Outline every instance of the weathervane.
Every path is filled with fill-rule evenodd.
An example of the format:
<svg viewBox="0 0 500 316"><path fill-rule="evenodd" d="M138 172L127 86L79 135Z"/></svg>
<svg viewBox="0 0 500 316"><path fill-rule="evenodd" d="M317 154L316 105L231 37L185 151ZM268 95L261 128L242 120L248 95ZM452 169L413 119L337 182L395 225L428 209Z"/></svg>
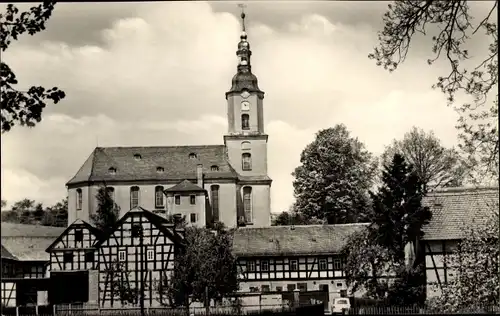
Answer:
<svg viewBox="0 0 500 316"><path fill-rule="evenodd" d="M241 3L237 5L241 8L241 12L242 24L243 32L245 32L245 14L244 9L246 6L245 4Z"/></svg>

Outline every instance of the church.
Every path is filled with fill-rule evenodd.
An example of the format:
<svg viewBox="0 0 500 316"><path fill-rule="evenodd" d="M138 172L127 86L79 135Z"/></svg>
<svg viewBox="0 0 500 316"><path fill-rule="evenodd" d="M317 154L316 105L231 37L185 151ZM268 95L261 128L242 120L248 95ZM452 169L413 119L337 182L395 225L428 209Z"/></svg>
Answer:
<svg viewBox="0 0 500 316"><path fill-rule="evenodd" d="M245 30L243 13L243 28L237 50L238 63L236 73L232 79L231 88L226 92L228 129L222 145L139 147L96 147L72 179L67 182L68 196L68 225L79 219L90 222L90 217L97 209L96 195L100 186L105 185L119 209L121 215L134 208L141 207L160 215L182 215L189 225L202 227L218 221L230 228L242 226L255 227L267 227L271 225L270 192L272 181L268 175L267 164L267 148L268 136L264 130L264 92L259 88L257 78L251 71L251 51Z"/></svg>

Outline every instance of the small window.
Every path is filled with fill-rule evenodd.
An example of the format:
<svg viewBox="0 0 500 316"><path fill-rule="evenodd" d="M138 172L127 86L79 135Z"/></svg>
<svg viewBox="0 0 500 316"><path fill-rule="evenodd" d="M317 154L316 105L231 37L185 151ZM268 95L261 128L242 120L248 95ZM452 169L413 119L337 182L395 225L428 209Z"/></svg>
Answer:
<svg viewBox="0 0 500 316"><path fill-rule="evenodd" d="M333 263L334 269L335 270L341 270L342 268L342 263L341 259L334 259Z"/></svg>
<svg viewBox="0 0 500 316"><path fill-rule="evenodd" d="M112 167L111 166L108 170L109 174L113 174L112 175L116 174L116 168Z"/></svg>
<svg viewBox="0 0 500 316"><path fill-rule="evenodd" d="M118 259L121 263L122 262L126 260L126 251L124 250L120 250L118 253Z"/></svg>
<svg viewBox="0 0 500 316"><path fill-rule="evenodd" d="M243 131L244 130L249 130L250 128L249 119L249 115L247 114L242 114L241 119L241 123Z"/></svg>
<svg viewBox="0 0 500 316"><path fill-rule="evenodd" d="M298 265L297 260L290 260L290 271L297 271L298 269Z"/></svg>
<svg viewBox="0 0 500 316"><path fill-rule="evenodd" d="M213 165L212 167L211 165L211 171L219 171L219 167L217 165Z"/></svg>
<svg viewBox="0 0 500 316"><path fill-rule="evenodd" d="M135 154L134 157L135 160L138 161L142 159L141 155L139 154Z"/></svg>
<svg viewBox="0 0 500 316"><path fill-rule="evenodd" d="M191 213L190 216L190 221L191 223L195 223L197 220L197 214L195 213Z"/></svg>
<svg viewBox="0 0 500 316"><path fill-rule="evenodd" d="M253 261L248 261L247 264L247 271L250 272L254 272L255 270L255 262Z"/></svg>
<svg viewBox="0 0 500 316"><path fill-rule="evenodd" d="M176 205L180 205L181 203L180 199L180 195L176 195L175 198L175 203Z"/></svg>
<svg viewBox="0 0 500 316"><path fill-rule="evenodd" d="M150 261L154 260L154 253L155 253L154 249L148 249L147 252L147 260Z"/></svg>
<svg viewBox="0 0 500 316"><path fill-rule="evenodd" d="M262 260L261 263L261 271L269 271L269 261L267 260Z"/></svg>
<svg viewBox="0 0 500 316"><path fill-rule="evenodd" d="M319 270L323 271L327 270L327 260L325 259L319 259Z"/></svg>
<svg viewBox="0 0 500 316"><path fill-rule="evenodd" d="M281 286L276 286L276 291L278 292L282 292L283 291L283 287Z"/></svg>
<svg viewBox="0 0 500 316"><path fill-rule="evenodd" d="M137 223L134 223L132 226L132 237L140 237L142 232L142 225Z"/></svg>
<svg viewBox="0 0 500 316"><path fill-rule="evenodd" d="M268 285L262 285L261 289L263 293L264 292L270 292L270 286Z"/></svg>
<svg viewBox="0 0 500 316"><path fill-rule="evenodd" d="M63 262L65 263L69 263L73 262L73 252L64 252L63 257Z"/></svg>
<svg viewBox="0 0 500 316"><path fill-rule="evenodd" d="M343 283L336 283L336 286L339 287L343 287Z"/></svg>
<svg viewBox="0 0 500 316"><path fill-rule="evenodd" d="M190 195L190 203L191 205L195 205L196 203L196 196L194 195Z"/></svg>
<svg viewBox="0 0 500 316"><path fill-rule="evenodd" d="M75 241L80 242L84 241L83 240L83 233L82 229L75 229L75 234L74 232L75 240Z"/></svg>
<svg viewBox="0 0 500 316"><path fill-rule="evenodd" d="M196 159L197 157L198 156L194 153L190 153L189 155L189 159Z"/></svg>
<svg viewBox="0 0 500 316"><path fill-rule="evenodd" d="M164 173L164 168L162 167L157 167L156 170L158 173Z"/></svg>
<svg viewBox="0 0 500 316"><path fill-rule="evenodd" d="M252 165L251 154L249 153L243 153L242 156L242 170L245 171L251 171L252 169Z"/></svg>
<svg viewBox="0 0 500 316"><path fill-rule="evenodd" d="M76 192L77 196L76 203L76 208L77 210L81 210L82 208L82 191L81 189L77 189Z"/></svg>
<svg viewBox="0 0 500 316"><path fill-rule="evenodd" d="M92 251L86 251L85 254L85 262L94 262L94 252Z"/></svg>

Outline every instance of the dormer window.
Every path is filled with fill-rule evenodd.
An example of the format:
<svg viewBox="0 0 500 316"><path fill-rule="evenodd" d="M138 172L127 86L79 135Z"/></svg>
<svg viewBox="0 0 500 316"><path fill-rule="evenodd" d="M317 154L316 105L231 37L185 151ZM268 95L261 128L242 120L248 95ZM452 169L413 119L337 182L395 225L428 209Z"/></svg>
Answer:
<svg viewBox="0 0 500 316"><path fill-rule="evenodd" d="M219 167L216 165L212 165L211 167L211 171L219 171Z"/></svg>
<svg viewBox="0 0 500 316"><path fill-rule="evenodd" d="M109 174L113 174L112 175L116 174L116 168L112 167L111 166L108 170Z"/></svg>
<svg viewBox="0 0 500 316"><path fill-rule="evenodd" d="M136 154L135 153L134 158L136 161L140 161L142 158L140 154Z"/></svg>
<svg viewBox="0 0 500 316"><path fill-rule="evenodd" d="M157 173L163 173L164 172L164 168L162 167L157 167L156 169Z"/></svg>
<svg viewBox="0 0 500 316"><path fill-rule="evenodd" d="M197 157L198 156L194 153L190 153L189 155L189 159L196 159Z"/></svg>

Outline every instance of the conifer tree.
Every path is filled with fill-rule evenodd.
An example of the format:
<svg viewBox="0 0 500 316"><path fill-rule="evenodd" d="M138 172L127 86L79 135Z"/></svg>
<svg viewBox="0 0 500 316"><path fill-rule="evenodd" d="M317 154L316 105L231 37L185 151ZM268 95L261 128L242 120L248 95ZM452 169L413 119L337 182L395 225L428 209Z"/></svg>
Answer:
<svg viewBox="0 0 500 316"><path fill-rule="evenodd" d="M114 201L109 191L105 185L102 185L99 189L96 195L98 206L95 214L91 214L91 219L94 225L101 230L105 230L111 228L117 222L119 215L119 208Z"/></svg>

